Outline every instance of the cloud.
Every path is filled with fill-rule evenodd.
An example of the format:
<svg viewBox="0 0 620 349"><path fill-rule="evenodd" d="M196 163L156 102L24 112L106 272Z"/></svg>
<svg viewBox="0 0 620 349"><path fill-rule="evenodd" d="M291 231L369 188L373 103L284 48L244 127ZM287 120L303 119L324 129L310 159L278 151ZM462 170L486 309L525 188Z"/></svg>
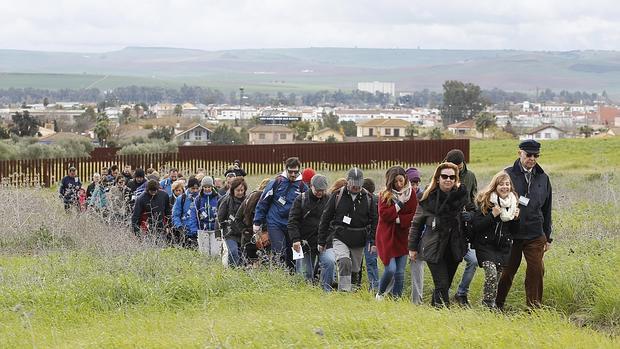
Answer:
<svg viewBox="0 0 620 349"><path fill-rule="evenodd" d="M214 50L218 49L329 46L347 47L481 49L524 49L529 50L620 49L620 8L614 1L596 0L576 3L554 0L488 1L438 1L431 3L425 1L317 0L313 1L269 0L238 0L233 2L209 0L98 1L61 0L52 3L43 0L24 0L3 6L3 19L0 23L0 40L2 48L78 51L104 51L130 46L168 46Z"/></svg>

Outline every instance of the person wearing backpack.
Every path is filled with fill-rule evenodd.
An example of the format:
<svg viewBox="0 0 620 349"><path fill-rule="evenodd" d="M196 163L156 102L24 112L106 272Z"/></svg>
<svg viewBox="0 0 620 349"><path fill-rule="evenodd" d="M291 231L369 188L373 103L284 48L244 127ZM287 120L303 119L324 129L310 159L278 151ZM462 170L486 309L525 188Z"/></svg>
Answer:
<svg viewBox="0 0 620 349"><path fill-rule="evenodd" d="M289 270L294 271L294 266L292 258L292 245L288 237L287 228L290 210L294 201L298 195L307 190L307 186L303 183L300 171L301 164L298 158L293 157L286 159L285 166L285 170L280 174L266 186L256 207L253 225L253 233L261 233L261 225L266 224L270 242L272 254L287 266Z"/></svg>
<svg viewBox="0 0 620 349"><path fill-rule="evenodd" d="M196 177L191 177L188 181L188 189L176 199L172 208L172 227L176 235L180 236L184 247L191 248L197 248L197 241L196 236L191 235L189 225L189 223L191 212L194 208L192 204L200 191L200 182Z"/></svg>
<svg viewBox="0 0 620 349"><path fill-rule="evenodd" d="M231 182L230 189L226 196L220 201L218 211L218 218L221 234L227 246L228 254L228 266L241 266L241 255L240 251L241 241L241 236L236 234L232 230L232 225L235 220L236 214L245 198L247 189L247 184L243 177L235 177L235 179Z"/></svg>
<svg viewBox="0 0 620 349"><path fill-rule="evenodd" d="M201 189L194 201L193 209L190 210L189 224L188 222L189 232L188 237L198 239L198 246L200 250L210 256L219 256L221 247L221 237L216 236L217 222L217 210L219 198L218 193L214 190L212 177L206 175L201 181ZM198 235L202 232L204 235L204 245L201 246L201 236Z"/></svg>
<svg viewBox="0 0 620 349"><path fill-rule="evenodd" d="M288 227L289 238L293 245L293 249L298 252L303 250L304 258L296 260L296 272L304 275L307 281L313 281L315 266L319 258L318 243L318 231L320 219L326 204L329 198L329 194L325 193L328 187L327 177L316 173L310 180L310 190L299 195L295 200L289 214ZM331 285L331 279L326 277L322 284L329 282Z"/></svg>
<svg viewBox="0 0 620 349"><path fill-rule="evenodd" d="M377 210L376 203L372 198L371 194L362 188L364 178L361 170L354 167L347 173L347 185L331 196L321 218L318 238L319 252L323 252L331 241L338 268L338 291L352 292L352 284L357 284L356 279L361 268L363 251L368 242L374 240L373 236L377 225Z"/></svg>
<svg viewBox="0 0 620 349"><path fill-rule="evenodd" d="M264 189L270 181L269 177L262 180L257 189L246 195L245 199L241 204L235 215L235 219L231 225L231 236L239 238L242 260L254 263L258 258L258 248L257 244L260 240L255 239L253 231L253 222L255 209Z"/></svg>

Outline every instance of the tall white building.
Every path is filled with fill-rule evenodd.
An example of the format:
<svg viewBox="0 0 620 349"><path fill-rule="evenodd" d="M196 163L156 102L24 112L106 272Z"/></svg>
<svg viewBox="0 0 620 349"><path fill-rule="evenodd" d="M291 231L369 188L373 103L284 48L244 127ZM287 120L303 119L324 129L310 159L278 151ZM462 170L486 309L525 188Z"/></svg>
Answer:
<svg viewBox="0 0 620 349"><path fill-rule="evenodd" d="M358 82L358 90L368 92L373 94L377 92L386 93L392 95L390 96L395 96L395 83L391 82L384 82L375 81L371 82Z"/></svg>

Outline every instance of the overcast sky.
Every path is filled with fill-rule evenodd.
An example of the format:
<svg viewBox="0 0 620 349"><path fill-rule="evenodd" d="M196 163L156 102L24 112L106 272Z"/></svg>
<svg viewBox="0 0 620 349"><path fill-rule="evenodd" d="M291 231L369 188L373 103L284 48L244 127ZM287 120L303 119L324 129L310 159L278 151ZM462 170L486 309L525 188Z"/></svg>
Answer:
<svg viewBox="0 0 620 349"><path fill-rule="evenodd" d="M456 1L378 0L172 0L97 0L0 0L0 48L64 51L108 51L130 46L159 46L193 48L211 50L244 48L333 47L484 49L566 50L587 49L620 50L620 7L617 0L568 1L564 0L464 0Z"/></svg>

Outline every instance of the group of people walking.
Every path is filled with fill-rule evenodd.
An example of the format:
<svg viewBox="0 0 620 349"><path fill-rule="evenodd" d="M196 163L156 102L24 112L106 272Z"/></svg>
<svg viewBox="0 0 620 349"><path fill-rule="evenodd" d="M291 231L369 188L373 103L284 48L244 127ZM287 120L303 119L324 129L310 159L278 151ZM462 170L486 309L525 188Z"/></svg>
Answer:
<svg viewBox="0 0 620 349"><path fill-rule="evenodd" d="M96 176L88 190L88 203L94 210L105 211L112 222L131 221L130 226L137 237L155 237L172 244L198 249L208 255L219 257L229 266L254 265L261 262L261 256L305 277L308 281L318 283L325 290L355 291L362 285L362 266L365 261L369 287L378 300L402 297L407 260L411 266L411 301L419 305L423 302L424 263L430 270L434 286L430 303L435 306L448 306L454 301L462 305L469 305L468 294L470 284L478 267L484 269L483 306L502 309L523 255L527 263L525 282L527 305L540 306L542 299L544 266L543 257L551 242L551 185L548 177L537 162L541 144L531 139L519 144L518 158L513 165L495 174L488 186L478 193L476 176L467 167L463 152L456 149L448 152L443 162L438 165L425 188L419 169L394 166L386 170L384 187L375 195L375 183L355 167L330 186L326 177L309 168L303 169L298 158L287 158L282 173L262 181L257 189L249 193L244 172L237 161L226 173L222 182L200 171L186 180L173 168L162 181L151 171L136 170L130 179L129 168L115 175L116 167L104 178ZM67 209L79 205L81 185L73 167L60 184L60 194ZM467 265L453 298L449 294L457 268L464 259ZM378 260L385 266L379 279Z"/></svg>

